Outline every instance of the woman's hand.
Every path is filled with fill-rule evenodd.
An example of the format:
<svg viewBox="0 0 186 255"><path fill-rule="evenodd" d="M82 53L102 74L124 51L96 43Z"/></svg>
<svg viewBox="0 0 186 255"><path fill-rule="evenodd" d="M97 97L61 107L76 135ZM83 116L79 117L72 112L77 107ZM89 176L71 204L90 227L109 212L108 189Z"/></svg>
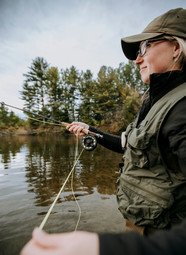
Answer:
<svg viewBox="0 0 186 255"><path fill-rule="evenodd" d="M95 233L84 232L78 231L80 232L75 232L59 234L49 234L37 228L33 231L33 236L31 240L26 244L22 251L20 255L76 255L99 255L99 239L97 234Z"/></svg>
<svg viewBox="0 0 186 255"><path fill-rule="evenodd" d="M87 123L77 122L73 122L66 127L67 129L68 130L73 133L79 136L82 136L88 133L89 125L85 124Z"/></svg>

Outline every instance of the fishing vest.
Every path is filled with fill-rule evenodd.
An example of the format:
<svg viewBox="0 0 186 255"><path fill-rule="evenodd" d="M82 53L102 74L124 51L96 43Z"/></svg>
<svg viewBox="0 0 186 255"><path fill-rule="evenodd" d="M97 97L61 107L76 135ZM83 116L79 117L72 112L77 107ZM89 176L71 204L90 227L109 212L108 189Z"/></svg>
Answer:
<svg viewBox="0 0 186 255"><path fill-rule="evenodd" d="M186 96L186 82L172 90L156 102L152 107L142 122L137 127L137 119L127 127L122 143L125 143L124 153L123 157L124 165L121 170L121 174L118 180L117 199L118 203L118 207L125 219L127 219L132 223L139 226L150 226L154 228L164 228L172 223L178 223L184 218L186 218L186 179L183 174L179 169L172 170L167 167L164 162L158 145L159 134L161 126L170 109L181 99Z"/></svg>

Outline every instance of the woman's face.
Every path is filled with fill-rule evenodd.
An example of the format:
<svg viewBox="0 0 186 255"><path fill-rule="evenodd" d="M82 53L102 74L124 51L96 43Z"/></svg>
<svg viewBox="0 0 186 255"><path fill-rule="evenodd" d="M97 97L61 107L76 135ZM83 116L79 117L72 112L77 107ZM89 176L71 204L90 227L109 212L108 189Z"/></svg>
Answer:
<svg viewBox="0 0 186 255"><path fill-rule="evenodd" d="M175 70L179 70L180 68L176 62L175 64L174 58L178 56L179 52L179 50L178 43L169 41L167 40L160 40L162 41L151 42L147 43L147 47L146 52L143 56L138 55L136 59L135 64L140 66L140 71L141 77L143 82L149 84L150 82L150 75L154 73L162 73L168 71Z"/></svg>

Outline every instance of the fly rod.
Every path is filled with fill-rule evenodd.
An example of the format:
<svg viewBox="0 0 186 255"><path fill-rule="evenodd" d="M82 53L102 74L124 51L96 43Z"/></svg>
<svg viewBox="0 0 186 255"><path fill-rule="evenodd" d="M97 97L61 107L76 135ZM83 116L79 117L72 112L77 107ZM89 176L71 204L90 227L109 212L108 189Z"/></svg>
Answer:
<svg viewBox="0 0 186 255"><path fill-rule="evenodd" d="M71 124L68 123L59 121L52 118L47 117L43 115L32 112L24 109L20 108L7 104L3 102L0 103L2 104L12 108L19 110L28 114L34 115L41 118L48 120L55 123L60 124L64 126L67 126ZM85 129L84 129L81 131L85 134L91 134L97 137L102 138L102 135L96 133Z"/></svg>
<svg viewBox="0 0 186 255"><path fill-rule="evenodd" d="M95 149L97 145L97 141L96 137L99 138L103 138L103 136L101 135L86 129L82 129L82 131L85 135L82 137L81 144L84 149L88 151L91 151ZM47 117L43 115L26 110L18 107L7 104L3 102L1 102L1 104L9 107L12 108L19 110L25 113L37 116L37 117L45 119L54 123L56 123L67 127L67 126L71 125L68 123L59 121L52 118Z"/></svg>

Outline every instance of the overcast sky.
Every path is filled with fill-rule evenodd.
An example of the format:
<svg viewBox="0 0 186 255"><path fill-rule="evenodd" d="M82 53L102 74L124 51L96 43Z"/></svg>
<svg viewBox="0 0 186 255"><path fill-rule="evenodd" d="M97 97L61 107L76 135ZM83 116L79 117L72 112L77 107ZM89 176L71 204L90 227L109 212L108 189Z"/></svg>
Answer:
<svg viewBox="0 0 186 255"><path fill-rule="evenodd" d="M127 61L122 52L120 42L120 38L141 32L152 19L171 9L181 7L186 9L186 0L51 0L0 0L0 102L4 102L19 107L23 107L23 102L20 98L20 94L24 79L23 74L28 72L33 59L39 56L44 58L51 66L55 66L61 69L69 68L73 65L80 71L89 69L96 75L102 65L110 66L114 68L119 66L119 63ZM16 115L20 112L15 111Z"/></svg>

